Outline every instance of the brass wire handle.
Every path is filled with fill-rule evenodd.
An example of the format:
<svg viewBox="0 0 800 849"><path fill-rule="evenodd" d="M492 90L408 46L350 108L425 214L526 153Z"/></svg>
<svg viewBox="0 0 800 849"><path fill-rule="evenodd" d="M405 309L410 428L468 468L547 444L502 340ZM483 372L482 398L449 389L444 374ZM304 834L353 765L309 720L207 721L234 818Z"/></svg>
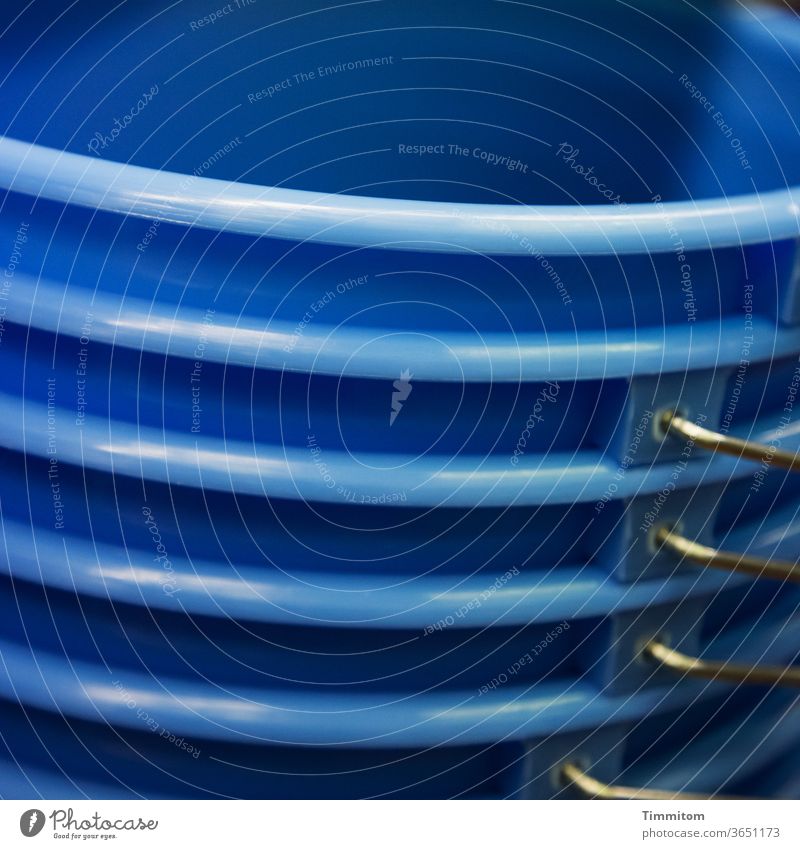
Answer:
<svg viewBox="0 0 800 849"><path fill-rule="evenodd" d="M673 649L658 640L652 640L644 648L645 656L678 673L705 679L740 684L756 684L800 687L800 667L782 667L778 666L741 664L724 661L709 661L687 655Z"/></svg>
<svg viewBox="0 0 800 849"><path fill-rule="evenodd" d="M662 526L657 531L655 537L658 544L673 553L701 566L711 567L758 577L800 583L800 564L778 559L761 558L713 548L688 539L667 526Z"/></svg>
<svg viewBox="0 0 800 849"><path fill-rule="evenodd" d="M735 799L740 797L690 793L606 784L591 776L575 763L566 763L561 770L561 778L564 784L576 787L585 797L609 800L684 800Z"/></svg>
<svg viewBox="0 0 800 849"><path fill-rule="evenodd" d="M800 471L800 454L779 449L771 445L745 440L719 433L695 424L673 411L664 414L660 423L665 434L682 437L705 449L760 462L764 461L777 467L793 471Z"/></svg>

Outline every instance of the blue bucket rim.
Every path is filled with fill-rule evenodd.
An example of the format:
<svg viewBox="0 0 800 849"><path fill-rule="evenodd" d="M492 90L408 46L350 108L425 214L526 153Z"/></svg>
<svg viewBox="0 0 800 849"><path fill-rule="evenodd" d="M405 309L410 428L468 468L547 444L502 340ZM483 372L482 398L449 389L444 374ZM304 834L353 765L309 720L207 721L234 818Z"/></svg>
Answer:
<svg viewBox="0 0 800 849"><path fill-rule="evenodd" d="M628 204L530 206L420 201L341 195L234 182L97 159L0 136L0 188L48 200L159 221L248 236L317 242L354 247L375 247L433 252L509 255L606 255L674 252L676 230L680 235L684 250L705 250L778 241L800 236L800 185L767 192L699 200Z"/></svg>
<svg viewBox="0 0 800 849"><path fill-rule="evenodd" d="M768 243L800 237L800 184L769 191L685 201L661 201L616 205L528 205L455 203L341 195L234 182L98 159L0 135L0 188L40 198L94 209L235 234L349 246L452 253L477 253L499 255L614 255L674 252L678 233L685 251L714 249ZM766 7L731 10L729 17L759 28L759 35L775 41L775 48L800 59L800 20L785 10Z"/></svg>
<svg viewBox="0 0 800 849"><path fill-rule="evenodd" d="M300 690L278 686L228 689L213 684L198 685L182 677L162 676L158 680L139 670L119 670L125 687L114 687L115 673L98 663L82 659L67 662L53 651L0 641L0 650L6 663L0 668L0 696L34 707L78 718L104 721L113 726L134 727L142 723L128 705L131 693L139 705L176 734L215 740L276 744L368 748L483 744L503 740L521 740L595 728L612 717L621 722L685 707L724 692L726 684L695 681L619 694L603 693L591 682L570 678L504 687L481 696L476 691L461 689L409 693L400 691L346 693L320 689ZM712 639L707 647L710 655L737 656L737 660L785 663L790 651L778 637L791 638L800 628L795 611L786 604L758 632L744 626Z"/></svg>
<svg viewBox="0 0 800 849"><path fill-rule="evenodd" d="M357 574L299 568L288 572L279 567L198 559L181 555L170 559L181 593L179 597L164 592L163 568L152 563L152 554L139 548L124 549L112 543L86 543L77 535L62 536L51 529L6 519L6 537L10 555L0 565L0 575L31 584L158 611L250 622L338 629L343 628L420 631L427 634L445 628L459 630L550 624L644 611L647 607L715 597L718 593L752 582L752 578L719 570L690 571L622 584L600 565L585 564L578 558L544 569L524 567L511 585L505 584L485 595L499 575L475 572L444 576L429 572L421 576L401 573ZM741 542L749 528L734 531L725 542L728 547L741 545L751 552L760 548L758 544L795 515L789 507L774 517L753 522L754 543ZM464 617L458 611L478 598L481 602Z"/></svg>
<svg viewBox="0 0 800 849"><path fill-rule="evenodd" d="M526 456L515 466L503 455L422 455L363 453L358 461L342 450L325 451L325 474L309 460L308 448L195 435L132 422L86 415L83 425L65 431L59 445L59 460L85 468L152 481L243 495L329 503L424 507L519 507L550 504L594 503L603 497L619 472L619 462L589 447ZM33 457L48 458L47 405L0 392L0 418L5 424L0 446ZM710 453L704 459L689 463L682 475L678 489L748 477L754 470L752 462ZM630 467L613 496L619 499L656 493L670 482L675 469L669 461ZM757 419L731 434L770 445L780 438L782 448L796 452L800 436ZM64 416L64 408L56 406L56 417Z"/></svg>

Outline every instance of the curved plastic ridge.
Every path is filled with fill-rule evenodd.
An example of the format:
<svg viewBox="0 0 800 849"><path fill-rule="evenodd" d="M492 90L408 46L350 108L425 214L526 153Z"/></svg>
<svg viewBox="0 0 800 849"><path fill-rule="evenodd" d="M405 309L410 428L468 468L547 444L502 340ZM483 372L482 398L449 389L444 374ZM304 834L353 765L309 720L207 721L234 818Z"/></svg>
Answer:
<svg viewBox="0 0 800 849"><path fill-rule="evenodd" d="M380 246L411 250L529 255L621 254L674 251L674 229L680 230L686 251L781 240L800 235L800 186L758 194L659 204L568 206L526 206L450 203L337 195L232 182L202 177L193 179L188 193L184 174L95 159L5 137L0 139L0 187L41 198L125 214L234 233L353 246Z"/></svg>

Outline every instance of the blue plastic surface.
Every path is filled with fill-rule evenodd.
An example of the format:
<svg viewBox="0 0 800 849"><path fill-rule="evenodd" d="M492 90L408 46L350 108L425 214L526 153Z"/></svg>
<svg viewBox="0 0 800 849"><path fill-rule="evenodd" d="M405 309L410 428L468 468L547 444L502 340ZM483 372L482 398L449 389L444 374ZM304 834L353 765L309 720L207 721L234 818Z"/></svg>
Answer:
<svg viewBox="0 0 800 849"><path fill-rule="evenodd" d="M800 365L800 71L800 25L778 12L656 2L460 3L457 23L447 3L251 4L212 27L195 28L184 4L123 3L98 20L93 4L44 1L37 16L1 9L0 239L9 256L0 316L0 519L0 796L8 798L248 797L547 797L561 794L552 771L570 757L588 764L600 778L669 789L788 793L798 782L779 757L799 742L789 694L676 679L639 657L643 641L666 632L681 651L756 663L794 663L800 634L796 588L681 564L653 546L651 526L676 522L707 544L766 557L797 558L799 489L787 475L664 440L656 425L662 410L677 408L731 434L797 449L800 424L784 411ZM736 147L700 96L737 131ZM135 118L111 131L139 100Z"/></svg>

